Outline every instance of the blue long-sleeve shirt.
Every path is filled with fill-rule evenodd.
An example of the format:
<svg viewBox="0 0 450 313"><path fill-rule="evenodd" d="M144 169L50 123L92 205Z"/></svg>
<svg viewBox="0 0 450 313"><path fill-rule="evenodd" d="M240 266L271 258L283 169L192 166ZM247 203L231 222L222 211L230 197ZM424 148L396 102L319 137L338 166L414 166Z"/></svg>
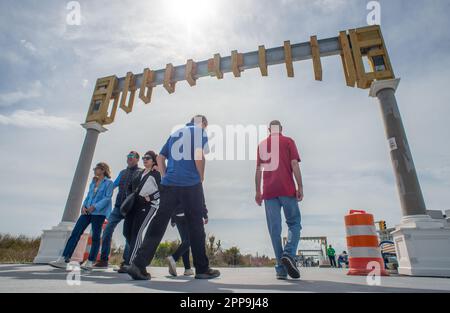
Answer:
<svg viewBox="0 0 450 313"><path fill-rule="evenodd" d="M89 187L88 193L83 203L83 207L90 208L88 207L94 206L95 210L90 214L95 215L101 215L109 217L112 209L112 198L114 189L114 185L113 181L107 178L104 178L98 187L97 191L95 192L96 181L93 179Z"/></svg>

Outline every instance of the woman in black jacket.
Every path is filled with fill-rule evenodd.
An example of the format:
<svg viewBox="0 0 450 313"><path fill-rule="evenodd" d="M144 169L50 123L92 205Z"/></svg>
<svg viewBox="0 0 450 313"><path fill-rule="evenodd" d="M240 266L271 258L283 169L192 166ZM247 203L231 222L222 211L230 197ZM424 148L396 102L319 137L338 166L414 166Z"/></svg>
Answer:
<svg viewBox="0 0 450 313"><path fill-rule="evenodd" d="M118 271L121 273L126 273L126 266L130 264L134 259L138 250L142 243L144 231L150 223L152 219L159 207L159 190L161 179L160 173L157 169L156 157L157 157L156 153L152 151L148 151L143 157L144 169L138 176L137 174L133 185L135 186L137 194L133 210L126 216L124 224L124 234L130 245L130 255L125 261L125 266Z"/></svg>

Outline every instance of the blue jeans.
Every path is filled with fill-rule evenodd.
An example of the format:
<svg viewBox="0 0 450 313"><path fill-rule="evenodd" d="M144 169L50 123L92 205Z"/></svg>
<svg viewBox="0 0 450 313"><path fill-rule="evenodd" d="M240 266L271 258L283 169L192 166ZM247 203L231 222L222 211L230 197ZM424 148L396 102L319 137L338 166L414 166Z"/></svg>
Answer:
<svg viewBox="0 0 450 313"><path fill-rule="evenodd" d="M300 239L301 225L301 215L297 199L294 197L280 197L264 201L265 205L266 217L270 236L277 261L277 264L275 268L278 275L287 276L287 271L280 261L284 254L295 258L297 254L297 250ZM287 226L288 224L288 240L286 245L283 250L281 235L282 229L281 208L283 208Z"/></svg>
<svg viewBox="0 0 450 313"><path fill-rule="evenodd" d="M102 243L101 260L104 261L108 261L110 253L112 237L116 227L124 218L120 211L120 207L115 207L108 218L108 223L104 231L102 239ZM124 259L128 259L126 257L130 252L129 244L126 241L125 246L124 255Z"/></svg>
<svg viewBox="0 0 450 313"><path fill-rule="evenodd" d="M92 232L92 243L89 255L88 260L94 262L97 258L98 253L100 248L100 243L102 228L104 222L106 217L102 215L81 215L78 220L67 243L63 253L63 257L67 260L71 258L82 235L88 226L91 224Z"/></svg>

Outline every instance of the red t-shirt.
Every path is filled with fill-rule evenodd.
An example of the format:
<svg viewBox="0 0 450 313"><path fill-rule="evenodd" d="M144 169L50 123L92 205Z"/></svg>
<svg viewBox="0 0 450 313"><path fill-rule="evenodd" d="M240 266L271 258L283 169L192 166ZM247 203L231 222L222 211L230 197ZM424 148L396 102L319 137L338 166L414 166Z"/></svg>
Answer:
<svg viewBox="0 0 450 313"><path fill-rule="evenodd" d="M300 162L300 157L294 140L281 134L273 134L258 145L257 166L263 170L263 199L268 200L279 197L296 197L296 188L293 176L293 170L291 164L293 160Z"/></svg>

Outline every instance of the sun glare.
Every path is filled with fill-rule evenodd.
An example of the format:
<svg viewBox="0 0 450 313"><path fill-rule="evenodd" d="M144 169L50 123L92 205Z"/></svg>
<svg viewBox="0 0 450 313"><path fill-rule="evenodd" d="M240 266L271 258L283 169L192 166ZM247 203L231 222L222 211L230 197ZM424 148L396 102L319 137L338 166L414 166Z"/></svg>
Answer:
<svg viewBox="0 0 450 313"><path fill-rule="evenodd" d="M174 19L182 23L186 23L190 25L201 23L214 9L214 1L208 0L166 0L165 2L167 6L169 16Z"/></svg>

